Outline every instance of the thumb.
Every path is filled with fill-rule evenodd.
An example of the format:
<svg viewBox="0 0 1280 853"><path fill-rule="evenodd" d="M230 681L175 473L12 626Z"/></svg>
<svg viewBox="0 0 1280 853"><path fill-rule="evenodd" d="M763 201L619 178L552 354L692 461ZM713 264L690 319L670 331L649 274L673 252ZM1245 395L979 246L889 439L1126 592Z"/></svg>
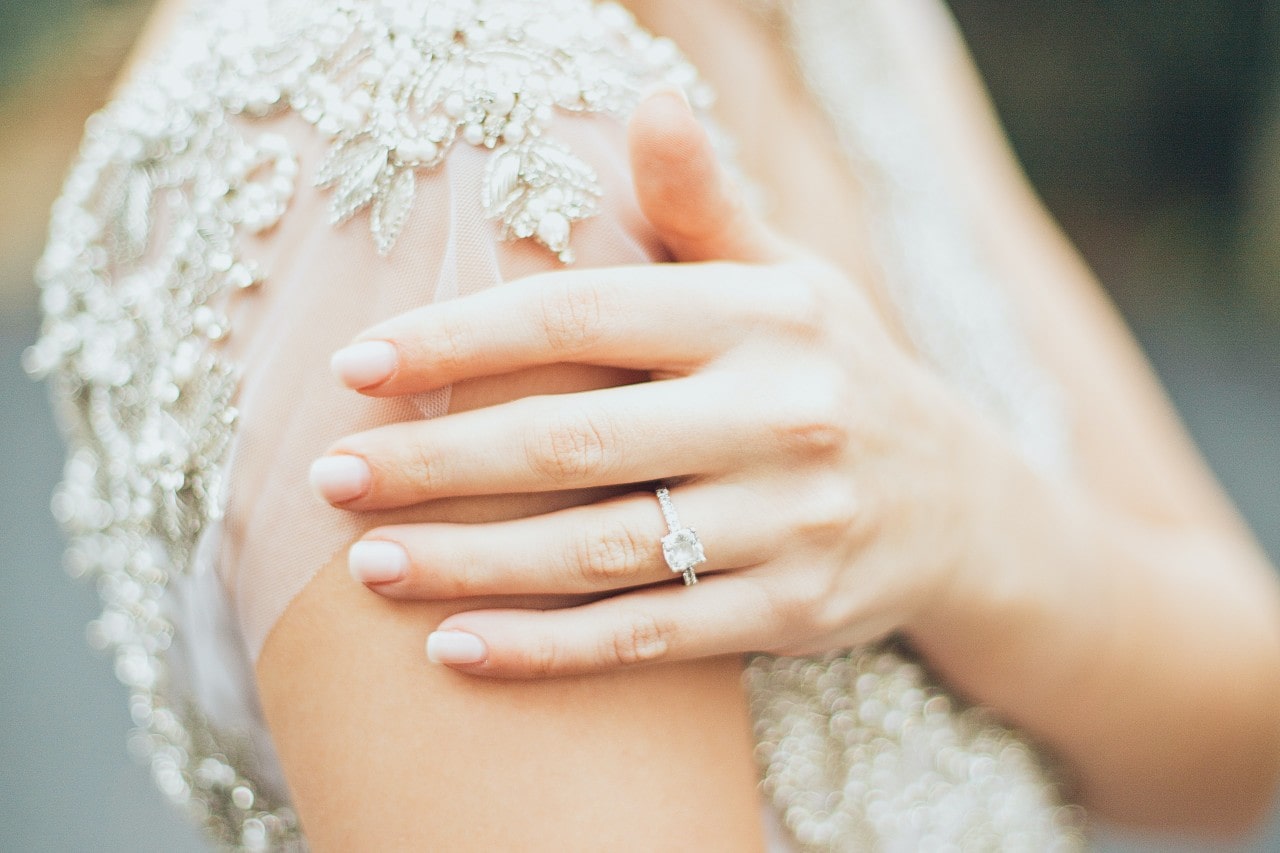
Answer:
<svg viewBox="0 0 1280 853"><path fill-rule="evenodd" d="M652 93L639 104L629 124L629 140L633 177L640 208L677 261L690 262L720 260L761 263L779 261L791 254L784 242L747 208L740 189L724 172L706 131L695 118L682 91L672 86Z"/></svg>

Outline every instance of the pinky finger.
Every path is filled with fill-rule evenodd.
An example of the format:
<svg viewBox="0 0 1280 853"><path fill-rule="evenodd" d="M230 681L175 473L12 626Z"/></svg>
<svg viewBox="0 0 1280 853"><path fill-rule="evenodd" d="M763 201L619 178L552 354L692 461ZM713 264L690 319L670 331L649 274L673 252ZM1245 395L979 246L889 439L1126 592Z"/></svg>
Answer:
<svg viewBox="0 0 1280 853"><path fill-rule="evenodd" d="M427 640L427 655L433 661L470 674L500 678L531 679L607 672L635 665L765 650L778 644L784 627L781 612L767 585L754 578L720 574L689 588L674 583L662 589L650 588L570 608L547 610L480 610L454 614L442 622Z"/></svg>

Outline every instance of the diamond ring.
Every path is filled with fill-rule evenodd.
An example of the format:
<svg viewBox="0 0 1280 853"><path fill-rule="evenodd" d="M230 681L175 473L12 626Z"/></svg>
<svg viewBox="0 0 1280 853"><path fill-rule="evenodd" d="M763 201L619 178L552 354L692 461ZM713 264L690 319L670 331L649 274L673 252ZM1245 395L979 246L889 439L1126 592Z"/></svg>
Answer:
<svg viewBox="0 0 1280 853"><path fill-rule="evenodd" d="M660 487L655 492L669 531L661 540L664 559L674 573L683 574L685 586L691 586L698 582L694 567L706 561L703 547L695 531L691 528L682 526L670 497L668 488Z"/></svg>

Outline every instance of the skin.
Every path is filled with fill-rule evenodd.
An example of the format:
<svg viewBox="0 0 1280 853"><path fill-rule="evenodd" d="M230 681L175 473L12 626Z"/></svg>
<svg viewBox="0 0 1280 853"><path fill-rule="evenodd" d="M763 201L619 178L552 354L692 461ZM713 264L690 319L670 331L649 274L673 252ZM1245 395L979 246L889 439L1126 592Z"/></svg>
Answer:
<svg viewBox="0 0 1280 853"><path fill-rule="evenodd" d="M581 488L680 478L673 495L714 556L699 587L674 585L655 545L664 530L648 492L491 525L433 524L379 527L365 538L402 545L410 563L402 579L373 586L390 599L450 600L474 594L618 593L586 605L550 609L466 608L436 627L481 638L482 658L453 668L481 681L630 671L745 650L808 653L903 633L956 689L1027 728L1062 757L1086 806L1114 821L1227 835L1252 827L1270 803L1280 759L1280 609L1273 572L1200 462L1116 315L1024 186L992 127L973 120L988 113L962 59L942 41L918 69L921 101L972 177L961 183L995 261L1025 286L1009 293L1019 320L1066 396L1080 462L1071 479L1051 479L1026 465L997 428L954 396L899 340L859 281L756 222L727 190L700 129L674 97L654 97L632 123L632 151L641 205L677 258L699 266L554 273L406 315L360 336L394 345L399 361L389 377L358 388L370 395L398 395L537 365L579 363L649 371L663 381L551 399L537 398L348 437L330 451L366 460L371 475L357 495L330 496L351 510L386 508L463 495ZM901 48L942 36L923 5L903 4Z"/></svg>
<svg viewBox="0 0 1280 853"><path fill-rule="evenodd" d="M1050 485L1010 456L998 434L920 374L858 240L861 193L842 167L838 145L773 45L730 4L633 0L644 25L674 37L720 91L719 117L742 143L743 166L777 199L768 226L825 260L818 262L789 247L760 258L712 224L722 213L706 174L687 174L688 186L709 189L700 208L662 181L646 181L646 157L702 143L670 115L635 129L638 186L650 217L682 258L750 264L749 279L800 282L848 307L914 396L891 400L881 379L857 386L839 413L827 405L767 436L743 433L740 447L756 473L726 472L715 495L694 481L677 485L673 494L685 520L697 525L713 561L694 590L678 588L653 548L662 527L651 494L622 498L632 487L436 499L404 511L419 527L379 528L368 537L404 542L415 562L405 581L367 590L352 581L340 556L294 601L268 640L257 668L265 710L310 840L317 850L478 849L759 849L753 769L736 655L677 661L743 643L718 605L723 580L770 581L792 599L743 591L736 619L763 630L785 610L789 629L751 635L796 644L901 629L960 691L989 704L1034 732L1066 758L1082 800L1096 814L1125 822L1206 832L1238 832L1252 825L1270 802L1280 750L1280 619L1270 570L1194 451L1115 312L1029 190L1007 151L971 68L933 4L912 0L877 4L915 81L914 96L934 128L989 259L1014 286L1006 294L1038 358L1065 391L1078 457L1072 481ZM502 404L527 392L572 392L635 380L626 372L556 367L457 383L454 412ZM514 520L604 500L614 548L589 550L580 531L570 545L550 518L524 526L546 560L513 559L498 539L459 522ZM821 558L811 575L777 558L754 565L733 543L757 521L766 483L771 510L778 494L828 496L787 517L797 546ZM599 644L608 631L584 609L514 613L492 608L565 606L601 598L601 589L656 584L630 597L629 606L684 605L659 632L630 632L631 642ZM422 637L436 626L481 629L490 647L490 669L429 667L422 657ZM914 518L936 540L910 578L898 578L891 556ZM919 441L868 441L875 464L846 453L851 442L884 436L883 416L920 404L906 421ZM493 573L459 578L429 552L451 549ZM851 455L859 487L852 497L822 462ZM556 590L559 596L461 598L477 580L506 593ZM794 480L760 463L781 445L801 463ZM139 53L161 40L177 6L163 4ZM817 347L824 334L808 329L809 362L856 351ZM538 655L508 632L537 618ZM947 429L945 455L890 453L904 445L925 450ZM715 455L695 438L682 452L704 463ZM569 664L604 675L542 678ZM843 609L811 606L826 583ZM818 370L813 397L831 393L832 373ZM674 280L638 276L626 283L649 290ZM917 468L925 458L941 464L945 478ZM919 521L930 506L953 525ZM794 153L784 171L774 147ZM861 539L841 540L846 520ZM660 664L620 667L638 656ZM774 135L751 133L766 118ZM761 57L744 65L738 46ZM395 470L393 441L382 467Z"/></svg>

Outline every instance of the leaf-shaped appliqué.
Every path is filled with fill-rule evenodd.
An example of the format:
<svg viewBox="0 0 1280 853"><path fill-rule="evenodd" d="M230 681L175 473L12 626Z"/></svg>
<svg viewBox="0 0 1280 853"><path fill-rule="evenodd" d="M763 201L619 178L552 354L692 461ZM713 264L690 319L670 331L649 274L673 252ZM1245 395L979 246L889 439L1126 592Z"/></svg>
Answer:
<svg viewBox="0 0 1280 853"><path fill-rule="evenodd" d="M561 144L545 139L536 139L529 143L522 170L522 178L532 189L556 188L562 200L556 207L572 221L588 218L597 212L597 200L602 194L594 169Z"/></svg>
<svg viewBox="0 0 1280 853"><path fill-rule="evenodd" d="M597 200L601 193L595 170L562 145L544 138L535 138L496 152L487 167L484 195L486 213L490 218L502 220L505 235L521 238L533 237L556 253L566 263L572 260L573 254L568 248L570 224L597 213Z"/></svg>
<svg viewBox="0 0 1280 853"><path fill-rule="evenodd" d="M331 187L344 175L352 170L355 164L368 159L379 145L370 133L362 133L339 140L329 151L314 177L314 185L321 188Z"/></svg>
<svg viewBox="0 0 1280 853"><path fill-rule="evenodd" d="M486 215L492 218L502 216L508 207L523 191L521 183L522 156L520 147L504 147L493 154L486 167L485 182L483 198Z"/></svg>
<svg viewBox="0 0 1280 853"><path fill-rule="evenodd" d="M333 149L317 173L315 184L320 187L337 186L331 205L331 220L336 224L343 222L371 201L385 182L390 149L371 134L365 133L342 141Z"/></svg>
<svg viewBox="0 0 1280 853"><path fill-rule="evenodd" d="M566 182L586 186L593 186L598 180L595 172L591 167L562 145L545 139L532 140L529 146L528 162L542 175L542 181L551 182ZM540 181L534 185L542 185Z"/></svg>
<svg viewBox="0 0 1280 853"><path fill-rule="evenodd" d="M384 255L388 253L396 241L406 221L413 202L416 186L415 174L411 168L403 168L394 174L388 182L387 188L374 200L371 216L371 230L379 253Z"/></svg>

